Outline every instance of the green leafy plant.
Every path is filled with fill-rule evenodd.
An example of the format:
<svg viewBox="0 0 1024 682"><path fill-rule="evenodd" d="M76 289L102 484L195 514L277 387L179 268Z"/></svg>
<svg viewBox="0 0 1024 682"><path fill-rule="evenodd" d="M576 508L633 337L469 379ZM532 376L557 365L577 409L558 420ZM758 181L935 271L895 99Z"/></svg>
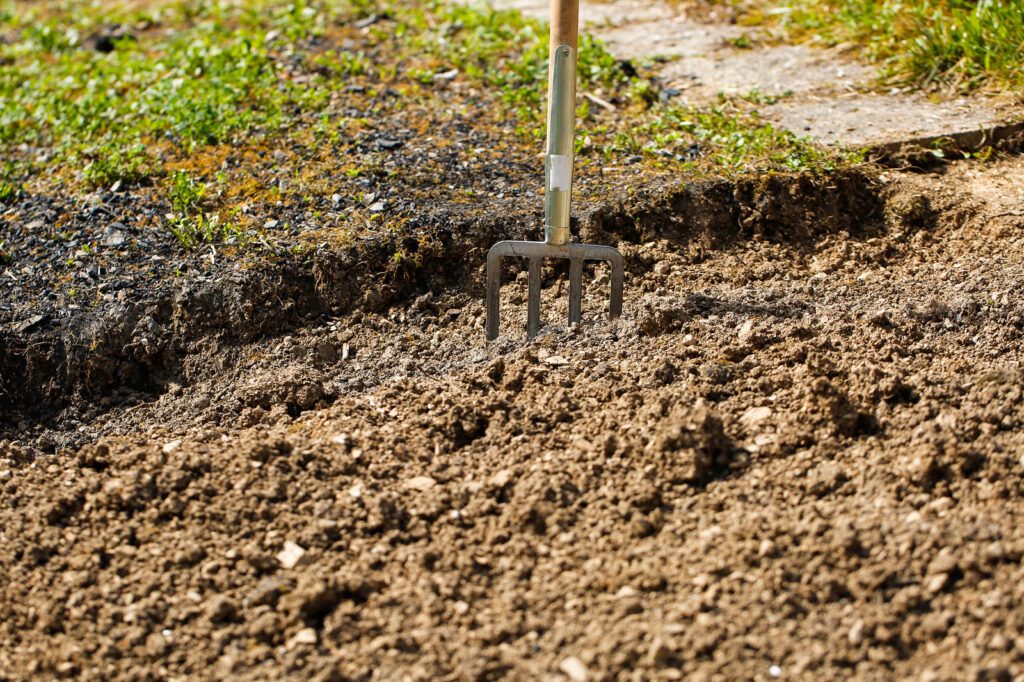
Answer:
<svg viewBox="0 0 1024 682"><path fill-rule="evenodd" d="M172 174L168 195L172 208L175 212L186 216L201 213L201 202L206 191L206 185L196 181L186 171L178 170Z"/></svg>
<svg viewBox="0 0 1024 682"><path fill-rule="evenodd" d="M9 204L17 200L21 190L21 185L13 178L14 172L14 165L7 163L0 172L0 204Z"/></svg>
<svg viewBox="0 0 1024 682"><path fill-rule="evenodd" d="M244 231L230 221L223 221L219 215L207 215L202 203L207 189L206 185L197 181L184 171L179 170L172 173L168 196L173 212L168 218L168 228L179 242L187 248L193 249L205 244L220 242L242 243L247 241Z"/></svg>
<svg viewBox="0 0 1024 682"><path fill-rule="evenodd" d="M110 143L87 151L84 154L91 159L84 169L85 180L90 186L99 187L109 186L119 181L130 185L137 184L151 177L161 175L163 171L161 165L148 154L144 145L138 144L120 147Z"/></svg>
<svg viewBox="0 0 1024 682"><path fill-rule="evenodd" d="M614 153L638 154L653 158L672 156L693 160L699 157L714 166L729 173L757 170L777 170L815 172L832 169L845 160L853 160L853 156L822 150L809 140L760 120L756 111L733 108L727 97L720 107L686 107L666 106L655 110L627 131L616 133L604 150L606 155Z"/></svg>

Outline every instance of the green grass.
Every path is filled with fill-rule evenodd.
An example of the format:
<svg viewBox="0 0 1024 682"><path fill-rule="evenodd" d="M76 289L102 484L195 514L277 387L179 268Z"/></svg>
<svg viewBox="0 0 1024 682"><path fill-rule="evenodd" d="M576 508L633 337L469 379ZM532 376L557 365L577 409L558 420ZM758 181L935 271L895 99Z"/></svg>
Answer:
<svg viewBox="0 0 1024 682"><path fill-rule="evenodd" d="M502 103L516 114L526 126L523 130L538 132L537 124L543 120L542 96L546 93L548 54L548 28L546 23L525 17L517 11L494 10L481 5L458 5L432 0L422 8L396 12L402 23L395 33L401 36L411 36L407 42L411 48L434 56L444 67L457 69L482 85L499 93ZM631 81L617 59L608 52L603 42L583 33L579 38L578 64L579 87L584 90L602 89L615 90L628 86ZM433 74L419 74L428 82Z"/></svg>
<svg viewBox="0 0 1024 682"><path fill-rule="evenodd" d="M610 147L612 151L624 151L656 158L677 155L684 158L700 153L704 156L704 163L710 163L726 173L744 172L750 169L785 171L814 172L833 170L842 162L858 160L854 153L840 154L826 151L804 138L760 120L756 110L738 108L726 100L721 106L707 108L689 107L662 107L642 119L630 131L616 134Z"/></svg>
<svg viewBox="0 0 1024 682"><path fill-rule="evenodd" d="M83 164L83 172L86 183L92 187L109 187L118 182L125 184L137 184L164 174L162 164L149 153L146 146L140 143L122 142L111 140L94 147L78 148L78 161Z"/></svg>
<svg viewBox="0 0 1024 682"><path fill-rule="evenodd" d="M112 139L138 144L148 140L166 140L188 147L228 140L234 133L279 121L285 106L305 103L310 96L307 88L294 87L279 75L260 33L253 28L231 28L216 21L202 21L185 30L120 42L110 54L79 48L82 34L97 28L89 23L62 29L54 21L40 26L29 24L22 29L19 41L4 49L4 56L14 64L0 72L0 97L5 101L0 114L0 142L22 142L77 149L82 142L93 145Z"/></svg>
<svg viewBox="0 0 1024 682"><path fill-rule="evenodd" d="M20 31L18 41L1 49L0 57L9 63L0 73L0 143L45 145L89 158L91 149L113 142L121 149L122 163L106 154L87 179L99 185L120 179L132 182L150 175L155 165L131 149L165 141L188 151L198 145L237 142L240 137L276 132L291 123L295 111L314 112L324 109L331 92L345 86L349 77L369 72L371 64L360 50L290 51L287 44L318 39L329 23L373 12L396 18L391 30L371 26L372 42L395 52L376 76L385 81L409 77L425 81L433 76L414 66L402 73L401 56L434 57L444 70L455 68L487 86L501 90L503 100L535 115L546 74L546 26L515 13L429 2L422 7L391 4L314 3L298 0L286 3L254 2L243 5L185 1L151 14L90 13L85 11L49 18L7 9L7 24ZM584 87L625 83L625 76L601 44L584 36L579 70ZM180 25L180 31L143 31L137 39L121 39L109 55L82 48L83 37L105 25L124 22L130 24ZM281 65L298 56L294 69ZM297 82L296 70L309 77Z"/></svg>
<svg viewBox="0 0 1024 682"><path fill-rule="evenodd" d="M882 63L886 82L894 86L917 88L945 85L966 91L981 87L1019 92L1024 82L1024 5L1018 0L782 0L771 3L776 6L769 13L798 34L810 34L830 45L852 40L863 45L867 56Z"/></svg>

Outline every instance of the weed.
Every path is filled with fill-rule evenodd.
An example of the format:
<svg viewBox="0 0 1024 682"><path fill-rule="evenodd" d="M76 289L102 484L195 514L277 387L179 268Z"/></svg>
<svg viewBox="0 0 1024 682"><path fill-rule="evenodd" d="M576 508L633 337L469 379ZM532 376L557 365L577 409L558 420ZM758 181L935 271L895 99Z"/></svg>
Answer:
<svg viewBox="0 0 1024 682"><path fill-rule="evenodd" d="M192 216L181 216L173 218L168 221L169 229L181 245L189 249L194 249L205 244L210 244L218 242L238 244L248 242L244 231L230 221L222 223L219 215L207 216L200 213Z"/></svg>
<svg viewBox="0 0 1024 682"><path fill-rule="evenodd" d="M779 95L774 95L766 94L755 88L740 96L742 100L755 104L764 104L771 105L777 103L781 99L793 95L792 90L786 89ZM720 94L720 99L726 99Z"/></svg>
<svg viewBox="0 0 1024 682"><path fill-rule="evenodd" d="M168 228L181 245L189 249L194 249L204 244L219 242L242 244L248 241L247 236L243 230L230 221L222 222L220 215L207 215L202 204L207 188L205 184L196 181L187 172L179 170L173 173L167 196L174 212L168 216Z"/></svg>
<svg viewBox="0 0 1024 682"><path fill-rule="evenodd" d="M206 191L206 185L195 181L186 171L176 170L172 176L168 196L173 210L177 213L186 216L197 214L202 212L200 203Z"/></svg>
<svg viewBox="0 0 1024 682"><path fill-rule="evenodd" d="M0 204L8 204L12 203L18 199L22 188L19 182L14 179L15 169L14 165L8 161L0 172Z"/></svg>

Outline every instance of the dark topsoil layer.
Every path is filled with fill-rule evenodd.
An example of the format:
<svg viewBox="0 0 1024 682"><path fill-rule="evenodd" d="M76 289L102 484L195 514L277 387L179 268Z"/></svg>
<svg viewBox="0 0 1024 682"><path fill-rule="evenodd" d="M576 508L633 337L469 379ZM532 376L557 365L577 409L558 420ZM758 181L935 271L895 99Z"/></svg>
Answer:
<svg viewBox="0 0 1024 682"><path fill-rule="evenodd" d="M347 248L323 246L311 252L267 262L250 259L210 259L208 250L190 255L165 244L141 245L124 257L137 265L131 275L115 277L96 264L63 283L61 289L76 288L88 305L70 305L53 293L35 301L29 286L15 286L0 308L0 426L20 427L6 437L19 438L25 422L55 421L59 429L72 431L118 399L118 392L160 393L168 382L179 381L186 356L198 354L213 356L218 348L247 343L355 310L379 312L390 305L426 292L440 293L452 288L482 297L482 266L488 247L500 239L535 239L540 213L508 210L507 204L491 211L477 207L472 218L450 209L419 216L404 226L405 237L377 236ZM798 176L774 175L761 180L660 183L586 209L574 219L578 241L614 244L667 239L699 249L717 249L752 239L807 245L836 232L861 233L880 223L885 192L869 175L851 172L815 180ZM155 213L160 207L137 205L143 200L130 194L104 194L100 203L81 205L51 197L29 197L22 212L52 224L60 219L85 229L84 242L121 241L126 227L110 227L111 216L142 211ZM11 275L31 282L34 269L53 267L41 238L33 235L29 219L27 251L44 254L23 273L11 271ZM653 264L630 260L629 273L639 273ZM401 263L393 256L404 250Z"/></svg>

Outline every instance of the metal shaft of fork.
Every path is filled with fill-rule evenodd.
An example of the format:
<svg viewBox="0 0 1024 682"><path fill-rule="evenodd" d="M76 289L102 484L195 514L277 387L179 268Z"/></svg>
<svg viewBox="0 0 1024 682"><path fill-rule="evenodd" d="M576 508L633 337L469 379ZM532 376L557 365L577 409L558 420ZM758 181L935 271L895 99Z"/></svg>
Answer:
<svg viewBox="0 0 1024 682"><path fill-rule="evenodd" d="M551 57L550 93L548 104L547 137L545 160L545 242L554 245L563 245L569 242L571 192L573 171L575 108L576 52L570 45L562 44L555 48Z"/></svg>

